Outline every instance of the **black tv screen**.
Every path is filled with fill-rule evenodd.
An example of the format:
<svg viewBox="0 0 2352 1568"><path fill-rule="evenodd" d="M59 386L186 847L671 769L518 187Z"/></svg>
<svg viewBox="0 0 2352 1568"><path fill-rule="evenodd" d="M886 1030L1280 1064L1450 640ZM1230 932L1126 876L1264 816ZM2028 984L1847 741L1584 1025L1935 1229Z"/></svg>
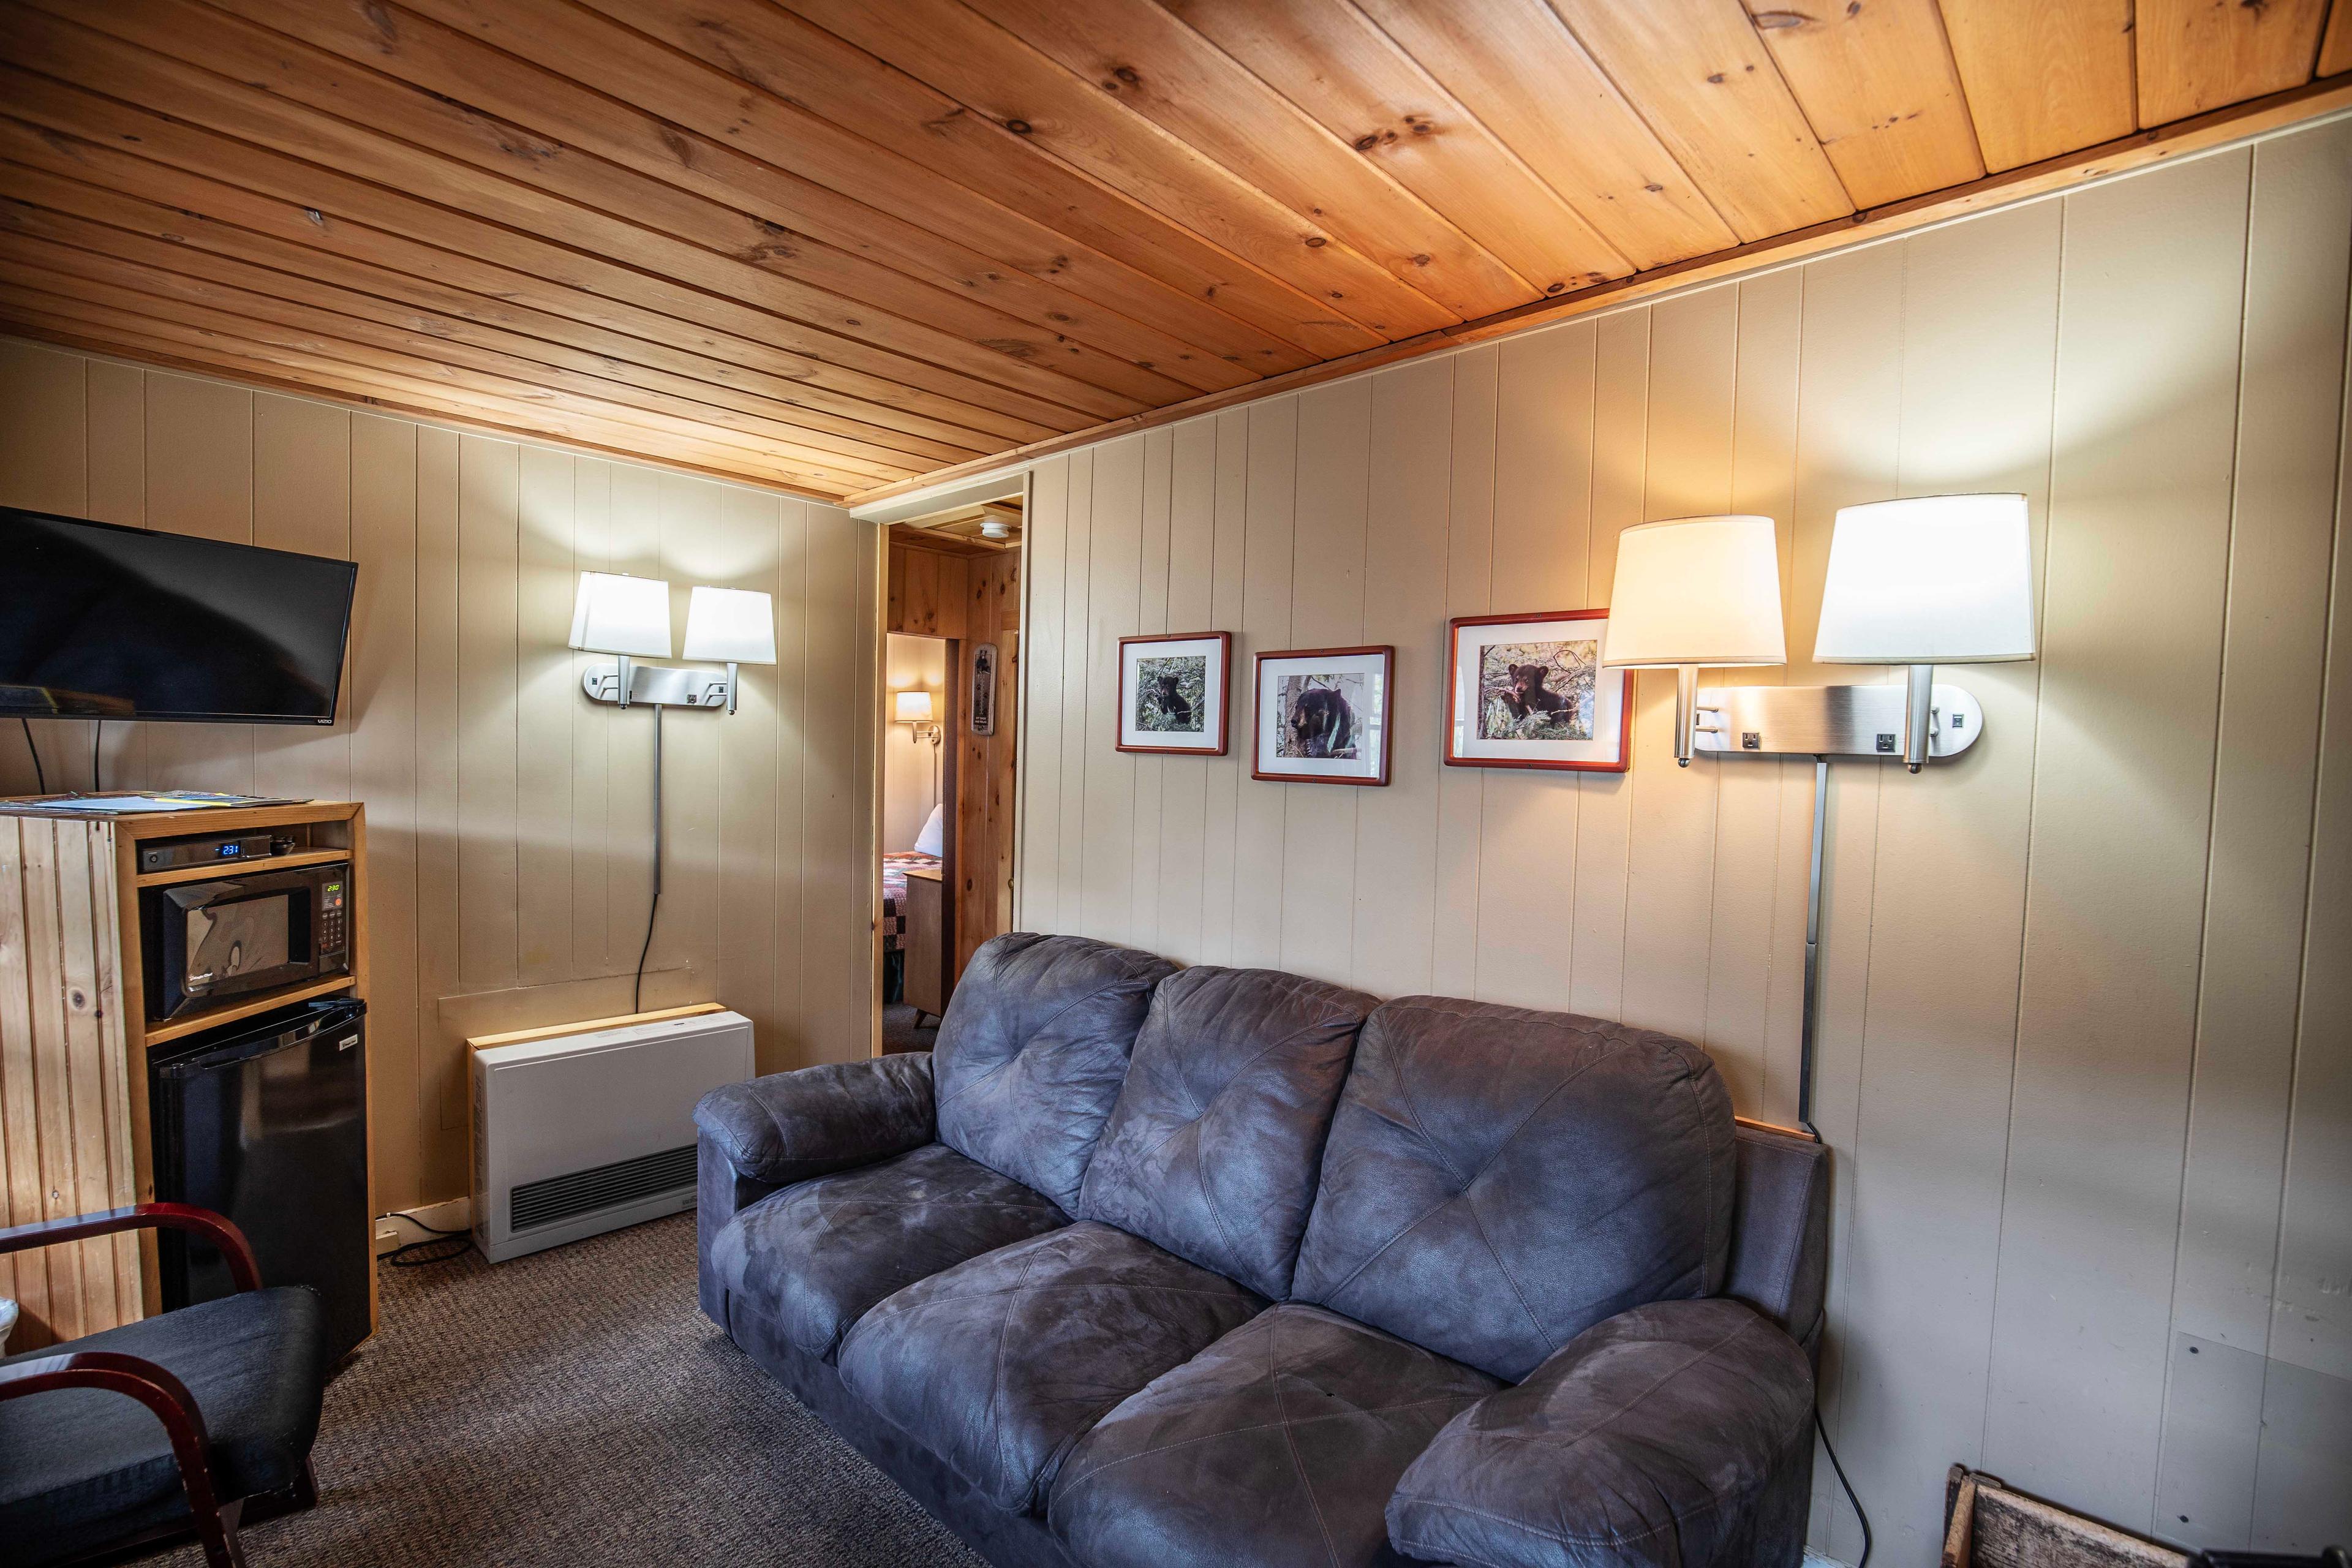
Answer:
<svg viewBox="0 0 2352 1568"><path fill-rule="evenodd" d="M331 724L334 719L356 574L350 562L0 507L0 716Z"/></svg>

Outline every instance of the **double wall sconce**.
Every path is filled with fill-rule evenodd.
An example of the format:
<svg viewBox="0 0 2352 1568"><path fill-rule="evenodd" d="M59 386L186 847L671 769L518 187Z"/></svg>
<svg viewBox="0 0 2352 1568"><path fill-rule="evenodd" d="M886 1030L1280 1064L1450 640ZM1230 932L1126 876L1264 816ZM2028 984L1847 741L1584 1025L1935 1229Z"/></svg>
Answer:
<svg viewBox="0 0 2352 1568"><path fill-rule="evenodd" d="M1934 682L1937 665L2032 659L2036 653L2028 504L2021 493L1909 498L1845 508L1836 515L1813 658L1816 662L1906 666L1905 684L1698 688L1700 667L1778 666L1786 662L1775 522L1766 516L1704 516L1635 526L1622 533L1601 664L1620 668L1673 668L1677 673L1674 754L1683 767L1698 752L1727 757L1810 755L1816 764L1797 1120L1811 1132L1828 766L1832 757L1899 758L1911 771L1967 750L1983 731L1982 709L1966 689Z"/></svg>
<svg viewBox="0 0 2352 1568"><path fill-rule="evenodd" d="M668 582L585 571L580 578L569 645L576 650L619 655L616 664L593 666L583 674L583 689L591 699L625 708L639 704L738 710L740 665L777 662L772 600L766 592L696 585L690 595L683 658L722 664L724 670L635 665L634 659L672 658Z"/></svg>

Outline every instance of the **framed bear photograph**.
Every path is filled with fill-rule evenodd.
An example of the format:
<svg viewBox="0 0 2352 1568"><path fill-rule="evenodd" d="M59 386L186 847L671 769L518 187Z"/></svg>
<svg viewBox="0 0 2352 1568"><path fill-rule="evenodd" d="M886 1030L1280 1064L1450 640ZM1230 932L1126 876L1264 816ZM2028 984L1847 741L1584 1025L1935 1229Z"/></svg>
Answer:
<svg viewBox="0 0 2352 1568"><path fill-rule="evenodd" d="M1599 663L1609 611L1591 609L1545 614L1462 617L1449 622L1446 763L1450 765L1625 772L1630 764L1631 670L1606 670Z"/></svg>
<svg viewBox="0 0 2352 1568"><path fill-rule="evenodd" d="M1392 646L1262 652L1255 657L1255 689L1252 777L1262 780L1368 785L1387 785L1392 734L1390 714L1394 657Z"/></svg>
<svg viewBox="0 0 2352 1568"><path fill-rule="evenodd" d="M1119 644L1119 728L1116 749L1121 752L1223 756L1228 749L1227 721L1231 634L1223 632L1122 637Z"/></svg>

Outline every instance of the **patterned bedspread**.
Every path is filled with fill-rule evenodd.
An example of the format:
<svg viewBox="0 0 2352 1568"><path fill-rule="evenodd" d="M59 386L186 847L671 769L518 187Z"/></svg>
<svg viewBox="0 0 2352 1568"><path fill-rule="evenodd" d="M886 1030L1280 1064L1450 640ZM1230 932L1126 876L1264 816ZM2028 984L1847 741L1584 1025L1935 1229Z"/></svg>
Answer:
<svg viewBox="0 0 2352 1568"><path fill-rule="evenodd" d="M943 864L939 857L911 852L887 854L882 857L883 897L882 935L884 952L897 951L905 929L904 906L908 869L911 868L937 870Z"/></svg>

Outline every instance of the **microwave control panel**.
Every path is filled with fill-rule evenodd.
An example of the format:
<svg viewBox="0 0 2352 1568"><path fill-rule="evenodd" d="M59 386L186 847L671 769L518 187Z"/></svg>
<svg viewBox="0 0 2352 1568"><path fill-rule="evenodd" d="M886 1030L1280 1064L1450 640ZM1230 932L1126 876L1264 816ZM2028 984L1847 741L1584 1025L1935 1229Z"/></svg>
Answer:
<svg viewBox="0 0 2352 1568"><path fill-rule="evenodd" d="M318 904L318 950L322 956L345 952L347 946L346 880L339 878L320 883Z"/></svg>

